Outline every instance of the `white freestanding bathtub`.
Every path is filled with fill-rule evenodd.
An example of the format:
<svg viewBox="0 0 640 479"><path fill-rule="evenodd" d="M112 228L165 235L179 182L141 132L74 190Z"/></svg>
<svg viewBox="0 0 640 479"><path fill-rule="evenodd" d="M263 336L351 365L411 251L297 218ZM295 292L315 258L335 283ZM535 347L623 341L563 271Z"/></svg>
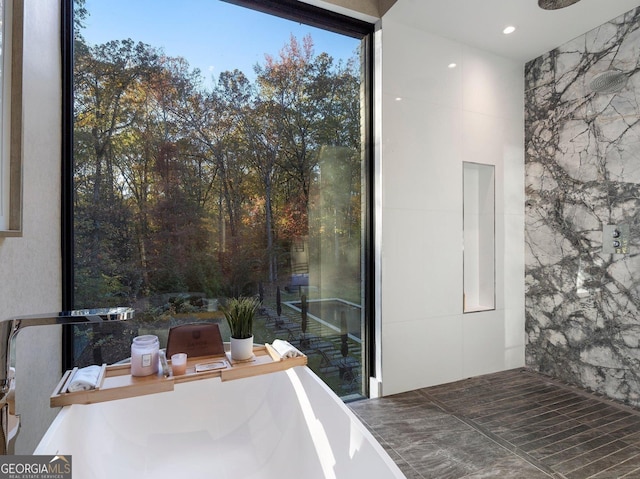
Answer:
<svg viewBox="0 0 640 479"><path fill-rule="evenodd" d="M334 478L338 479L401 478L405 477L379 444L341 400L309 368L300 366L288 370L225 382L214 378L176 384L172 391L88 405L71 405L62 409L33 454L72 455L73 477L80 479L105 478L263 479L304 478Z"/></svg>

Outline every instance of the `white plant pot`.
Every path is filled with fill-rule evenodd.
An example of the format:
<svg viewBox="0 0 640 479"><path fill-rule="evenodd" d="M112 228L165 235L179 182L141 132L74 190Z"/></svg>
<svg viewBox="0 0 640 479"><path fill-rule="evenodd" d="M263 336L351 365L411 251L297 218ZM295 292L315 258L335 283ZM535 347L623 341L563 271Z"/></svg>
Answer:
<svg viewBox="0 0 640 479"><path fill-rule="evenodd" d="M242 339L230 338L230 346L231 358L234 360L246 360L250 359L253 355L253 336Z"/></svg>

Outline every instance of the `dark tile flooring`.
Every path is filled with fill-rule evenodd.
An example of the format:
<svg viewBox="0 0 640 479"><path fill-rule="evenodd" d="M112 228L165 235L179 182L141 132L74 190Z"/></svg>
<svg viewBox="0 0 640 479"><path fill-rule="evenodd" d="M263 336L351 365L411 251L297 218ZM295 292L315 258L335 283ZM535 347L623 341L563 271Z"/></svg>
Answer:
<svg viewBox="0 0 640 479"><path fill-rule="evenodd" d="M409 479L500 478L534 479L551 477L573 479L640 478L640 411L524 369L517 369L381 398L349 403L350 407L373 433Z"/></svg>

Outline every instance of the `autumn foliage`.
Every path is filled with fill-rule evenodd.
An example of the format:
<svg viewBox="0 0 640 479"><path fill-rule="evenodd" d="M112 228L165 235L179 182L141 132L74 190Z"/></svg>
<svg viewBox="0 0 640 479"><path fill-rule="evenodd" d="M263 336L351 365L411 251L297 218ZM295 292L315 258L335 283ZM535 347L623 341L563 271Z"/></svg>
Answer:
<svg viewBox="0 0 640 479"><path fill-rule="evenodd" d="M361 224L360 77L358 58L338 63L324 52L316 55L311 37L291 38L279 53L265 55L264 63L256 65L252 80L240 70L221 72L214 87L204 87L201 72L191 69L185 59L166 57L161 49L127 40L88 46L80 34L76 35L74 76L75 283L77 307L118 304L151 295L179 291L197 291L212 295L237 295L255 292L258 282L274 282L288 274L290 244L297 238L306 237L329 244L339 262L343 249L359 248ZM330 171L322 165L332 160Z"/></svg>

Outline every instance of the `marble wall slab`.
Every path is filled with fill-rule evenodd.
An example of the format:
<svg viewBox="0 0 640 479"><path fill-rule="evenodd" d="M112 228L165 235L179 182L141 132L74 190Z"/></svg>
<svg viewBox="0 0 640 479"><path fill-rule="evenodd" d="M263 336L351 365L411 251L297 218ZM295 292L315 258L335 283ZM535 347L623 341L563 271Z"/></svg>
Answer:
<svg viewBox="0 0 640 479"><path fill-rule="evenodd" d="M532 368L634 405L640 404L640 6L528 63L525 72L526 223L525 227L526 325L526 364ZM627 255L603 253L603 241L612 241L603 235L603 224L629 224L631 239ZM625 87L617 93L596 94L589 87L590 80L599 73L612 68L626 72L628 79Z"/></svg>

